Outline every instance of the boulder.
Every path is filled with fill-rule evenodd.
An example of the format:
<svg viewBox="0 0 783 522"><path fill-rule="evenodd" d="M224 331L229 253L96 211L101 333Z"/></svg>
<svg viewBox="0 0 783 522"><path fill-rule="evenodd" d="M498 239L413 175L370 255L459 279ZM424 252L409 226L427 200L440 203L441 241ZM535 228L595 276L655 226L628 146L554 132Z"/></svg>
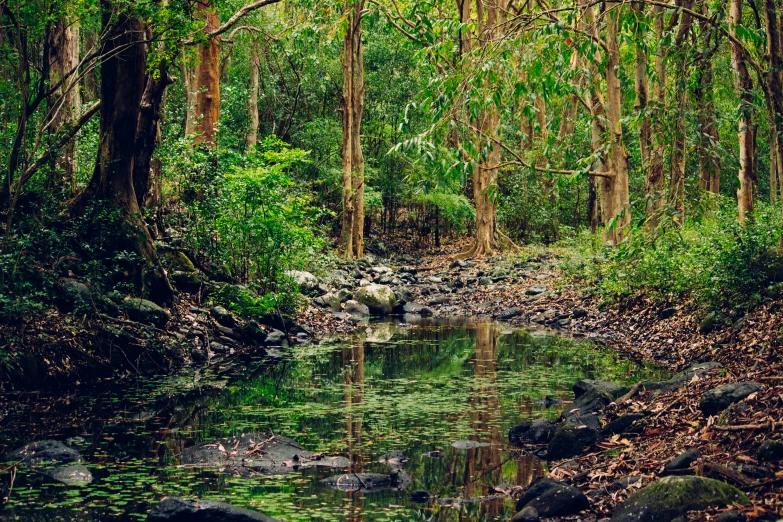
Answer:
<svg viewBox="0 0 783 522"><path fill-rule="evenodd" d="M598 440L598 433L594 428L588 427L580 427L568 424L559 427L555 432L547 447L547 458L550 460L556 460L578 456L583 453L584 448L593 444Z"/></svg>
<svg viewBox="0 0 783 522"><path fill-rule="evenodd" d="M311 273L306 271L301 271L291 270L285 272L286 276L290 277L297 285L302 293L309 296L318 296L321 292L318 279Z"/></svg>
<svg viewBox="0 0 783 522"><path fill-rule="evenodd" d="M56 300L58 308L63 312L82 311L92 310L94 292L88 285L72 278L62 278L57 282L58 294Z"/></svg>
<svg viewBox="0 0 783 522"><path fill-rule="evenodd" d="M333 311L340 311L342 302L339 294L331 292L323 295L314 300L313 303L323 308L327 308Z"/></svg>
<svg viewBox="0 0 783 522"><path fill-rule="evenodd" d="M713 506L723 506L735 503L748 504L749 502L746 496L736 488L718 480L694 476L667 476L640 490L617 507L610 522L654 522L669 521L691 510L701 510Z"/></svg>
<svg viewBox="0 0 783 522"><path fill-rule="evenodd" d="M629 389L607 381L589 380L581 380L576 382L572 388L575 396L575 400L594 390L601 390L606 392L613 400L624 394Z"/></svg>
<svg viewBox="0 0 783 522"><path fill-rule="evenodd" d="M183 251L167 248L159 249L162 265L170 272L178 271L185 272L195 272L196 269L192 261Z"/></svg>
<svg viewBox="0 0 783 522"><path fill-rule="evenodd" d="M765 440L760 446L758 450L758 457L760 461L773 462L783 460L783 441L779 440Z"/></svg>
<svg viewBox="0 0 783 522"><path fill-rule="evenodd" d="M154 507L147 518L147 522L280 522L262 513L236 507L220 502L205 500L197 500L167 497Z"/></svg>
<svg viewBox="0 0 783 522"><path fill-rule="evenodd" d="M345 492L354 492L358 491L371 492L392 489L405 489L409 483L408 474L401 470L395 470L389 474L371 473L352 473L325 478L321 482L327 486L334 489Z"/></svg>
<svg viewBox="0 0 783 522"><path fill-rule="evenodd" d="M267 333L264 343L265 346L287 346L288 342L287 337L285 333L279 330L274 329Z"/></svg>
<svg viewBox="0 0 783 522"><path fill-rule="evenodd" d="M700 408L705 415L715 415L722 411L732 404L740 401L744 399L761 388L761 384L756 382L739 382L722 385L707 391L702 397L700 403Z"/></svg>
<svg viewBox="0 0 783 522"><path fill-rule="evenodd" d="M424 490L418 490L412 492L409 497L412 502L419 503L425 503L429 501L431 497L431 495L428 491Z"/></svg>
<svg viewBox="0 0 783 522"><path fill-rule="evenodd" d="M637 422L646 416L642 413L629 413L621 416L605 425L601 431L602 436L608 436L633 431L638 428Z"/></svg>
<svg viewBox="0 0 783 522"><path fill-rule="evenodd" d="M691 448L678 455L664 466L664 474L679 470L686 469L690 467L692 463L696 462L700 456L699 450L695 448Z"/></svg>
<svg viewBox="0 0 783 522"><path fill-rule="evenodd" d="M175 271L171 273L171 279L177 289L189 293L196 293L200 291L203 285L207 282L207 278L201 273L197 271L188 272L186 271Z"/></svg>
<svg viewBox="0 0 783 522"><path fill-rule="evenodd" d="M391 313L396 303L396 298L391 288L384 285L374 284L370 284L357 289L354 295L355 300L367 306L372 314L379 315L387 315Z"/></svg>
<svg viewBox="0 0 783 522"><path fill-rule="evenodd" d="M429 317L433 315L433 311L428 307L418 303L412 302L406 302L403 307L403 312L407 314L418 315L422 317Z"/></svg>
<svg viewBox="0 0 783 522"><path fill-rule="evenodd" d="M226 327L232 327L236 326L236 320L232 314L224 307L219 305L217 306L213 306L210 310L210 315L220 324Z"/></svg>
<svg viewBox="0 0 783 522"><path fill-rule="evenodd" d="M535 480L520 497L516 505L516 510L520 512L529 507L535 508L538 516L549 517L562 516L576 514L588 508L589 504L587 497L580 491L572 486L561 483L550 478L546 477Z"/></svg>
<svg viewBox="0 0 783 522"><path fill-rule="evenodd" d="M727 510L722 513L717 517L715 519L716 522L747 522L747 517L743 512L736 510Z"/></svg>
<svg viewBox="0 0 783 522"><path fill-rule="evenodd" d="M534 296L536 296L544 293L547 291L547 287L544 285L534 285L530 287L525 291L525 295Z"/></svg>
<svg viewBox="0 0 783 522"><path fill-rule="evenodd" d="M164 309L151 301L138 298L132 298L124 302L121 308L128 316L132 320L140 323L153 325L161 329L165 327L170 318L170 314Z"/></svg>
<svg viewBox="0 0 783 522"><path fill-rule="evenodd" d="M27 444L5 455L4 460L10 462L21 462L22 464L33 465L43 463L55 463L59 465L81 462L81 455L75 450L56 440L42 440Z"/></svg>
<svg viewBox="0 0 783 522"><path fill-rule="evenodd" d="M370 317L370 311L369 307L355 300L350 300L345 303L344 308L344 312L354 319L364 319Z"/></svg>
<svg viewBox="0 0 783 522"><path fill-rule="evenodd" d="M539 444L547 444L556 428L556 425L550 421L542 418L531 422L525 422L511 428L509 432L509 441L513 444L521 444L525 442Z"/></svg>

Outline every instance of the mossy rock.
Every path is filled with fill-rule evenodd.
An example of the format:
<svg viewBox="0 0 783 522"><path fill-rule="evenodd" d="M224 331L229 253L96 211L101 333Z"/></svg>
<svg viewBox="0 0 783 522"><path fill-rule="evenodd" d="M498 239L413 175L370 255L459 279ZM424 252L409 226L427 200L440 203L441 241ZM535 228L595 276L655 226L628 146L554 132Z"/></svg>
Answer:
<svg viewBox="0 0 783 522"><path fill-rule="evenodd" d="M691 510L701 510L713 506L723 506L735 503L749 504L747 497L738 489L721 481L697 476L668 476L646 487L633 495L617 507L610 522L654 522L669 521Z"/></svg>
<svg viewBox="0 0 783 522"><path fill-rule="evenodd" d="M136 298L132 298L123 303L122 308L131 320L145 324L150 324L163 329L170 318L170 316L168 312L153 302L144 299Z"/></svg>
<svg viewBox="0 0 783 522"><path fill-rule="evenodd" d="M190 293L197 293L208 279L201 272L195 271L175 271L171 273L171 279L177 289Z"/></svg>
<svg viewBox="0 0 783 522"><path fill-rule="evenodd" d="M388 286L377 284L371 284L355 290L354 299L359 302L367 306L372 314L379 315L387 315L391 313L396 303L396 297L392 289Z"/></svg>
<svg viewBox="0 0 783 522"><path fill-rule="evenodd" d="M179 250L169 250L161 253L161 260L164 267L171 272L177 271L182 272L195 272L196 268L190 258L183 252Z"/></svg>

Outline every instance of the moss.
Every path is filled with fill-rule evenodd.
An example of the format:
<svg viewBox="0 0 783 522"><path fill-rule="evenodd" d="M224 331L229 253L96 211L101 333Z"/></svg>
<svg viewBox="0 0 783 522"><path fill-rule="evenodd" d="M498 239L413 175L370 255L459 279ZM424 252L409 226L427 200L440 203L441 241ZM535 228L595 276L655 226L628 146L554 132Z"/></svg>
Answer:
<svg viewBox="0 0 783 522"><path fill-rule="evenodd" d="M713 506L729 505L733 503L748 504L748 500L744 493L732 486L717 480L693 476L668 476L648 486L632 496L617 508L611 522L656 522L664 520L670 520L690 510L698 510Z"/></svg>
<svg viewBox="0 0 783 522"><path fill-rule="evenodd" d="M196 269L193 263L190 259L184 252L177 250L169 250L171 251L162 252L161 255L163 263L167 270L171 271L186 272L195 272Z"/></svg>

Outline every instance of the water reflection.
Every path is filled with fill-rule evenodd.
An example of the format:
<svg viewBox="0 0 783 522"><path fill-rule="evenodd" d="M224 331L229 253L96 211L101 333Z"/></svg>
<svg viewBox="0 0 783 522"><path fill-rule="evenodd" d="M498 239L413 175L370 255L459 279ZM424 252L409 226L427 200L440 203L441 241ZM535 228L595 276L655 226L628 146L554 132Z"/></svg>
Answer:
<svg viewBox="0 0 783 522"><path fill-rule="evenodd" d="M525 486L544 471L541 462L507 446L506 435L511 426L523 420L557 414L534 401L548 396L569 400L571 385L580 378L600 378L626 383L650 373L586 342L520 331L500 332L492 322L466 323L430 319L414 327L390 323L370 324L361 335L318 345L292 347L280 360L252 357L167 378L146 380L122 389L106 388L65 397L42 397L12 406L0 428L0 438L9 448L35 439L80 437L77 446L97 480L80 490L58 486L22 469L16 477L10 503L0 509L0 518L39 519L42 506L64 520L138 520L161 496L172 495L217 499L264 511L283 520L340 520L365 521L427 519L450 521L502 520L510 514L514 503L501 497L491 498L494 486L505 483ZM295 439L307 449L350 458L352 473L389 473L389 467L377 462L384 453L400 450L410 457L406 469L413 481L408 491L350 492L331 490L320 482L337 471L312 469L282 477L242 477L223 469L201 469L179 466L178 455L189 445L264 429ZM407 497L414 490L427 490L441 499L421 507ZM483 444L466 450L451 447L461 439ZM9 473L0 475L0 491L8 491Z"/></svg>

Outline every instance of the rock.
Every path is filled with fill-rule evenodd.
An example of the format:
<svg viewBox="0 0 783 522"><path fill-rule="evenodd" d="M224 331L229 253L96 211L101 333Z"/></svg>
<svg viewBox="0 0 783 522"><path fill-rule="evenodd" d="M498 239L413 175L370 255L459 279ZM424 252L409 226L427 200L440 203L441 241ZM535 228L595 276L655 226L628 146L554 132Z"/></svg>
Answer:
<svg viewBox="0 0 783 522"><path fill-rule="evenodd" d="M669 521L691 510L702 510L708 507L730 505L734 503L749 504L748 499L741 491L723 482L708 478L693 476L667 476L640 490L617 507L610 522L654 522Z"/></svg>
<svg viewBox="0 0 783 522"><path fill-rule="evenodd" d="M147 518L147 522L280 522L262 513L236 507L220 502L204 500L195 500L172 497L167 497L154 507Z"/></svg>
<svg viewBox="0 0 783 522"><path fill-rule="evenodd" d="M723 385L708 391L702 396L700 403L700 408L705 415L715 415L722 411L732 404L740 401L761 388L761 384L756 382L737 382Z"/></svg>
<svg viewBox="0 0 783 522"><path fill-rule="evenodd" d="M369 269L369 271L375 274L379 275L390 274L394 272L391 268L384 266L380 265L378 266L374 266Z"/></svg>
<svg viewBox="0 0 783 522"><path fill-rule="evenodd" d="M511 522L538 522L540 519L537 510L532 506L527 506L517 513L512 517Z"/></svg>
<svg viewBox="0 0 783 522"><path fill-rule="evenodd" d="M623 477L614 482L607 487L607 490L610 492L618 491L623 489L627 489L630 485L635 484L641 481L643 479L639 476L631 476L627 477Z"/></svg>
<svg viewBox="0 0 783 522"><path fill-rule="evenodd" d="M506 321L521 315L525 312L523 310L517 307L513 307L505 310L501 312L496 315L496 319L502 321Z"/></svg>
<svg viewBox="0 0 783 522"><path fill-rule="evenodd" d="M353 287L349 277L348 273L342 270L335 270L325 277L325 282L335 288L340 289L347 289Z"/></svg>
<svg viewBox="0 0 783 522"><path fill-rule="evenodd" d="M88 285L72 278L62 278L58 281L57 286L59 291L56 300L58 308L64 312L80 311L81 312L93 309L93 298L94 292Z"/></svg>
<svg viewBox="0 0 783 522"><path fill-rule="evenodd" d="M196 293L200 291L203 285L208 280L202 273L195 271L191 272L181 271L175 271L171 273L171 279L177 289L189 293Z"/></svg>
<svg viewBox="0 0 783 522"><path fill-rule="evenodd" d="M774 462L783 460L783 441L779 440L765 440L760 446L758 450L758 455L759 461L768 462Z"/></svg>
<svg viewBox="0 0 783 522"><path fill-rule="evenodd" d="M519 444L527 442L538 444L544 444L548 443L557 426L550 421L542 418L531 422L526 422L513 427L509 432L509 441L513 444Z"/></svg>
<svg viewBox="0 0 783 522"><path fill-rule="evenodd" d="M318 279L310 272L304 271L289 270L285 272L285 275L291 278L297 285L302 293L309 296L318 296L321 292Z"/></svg>
<svg viewBox="0 0 783 522"><path fill-rule="evenodd" d="M717 517L715 519L716 522L747 522L747 516L743 513L737 510L727 510L722 513Z"/></svg>
<svg viewBox="0 0 783 522"><path fill-rule="evenodd" d="M516 509L521 512L527 507L533 507L539 516L551 517L575 514L588 508L589 503L585 495L575 488L547 477L535 480L522 495L517 502Z"/></svg>
<svg viewBox="0 0 783 522"><path fill-rule="evenodd" d="M333 311L340 311L342 302L341 297L338 293L327 293L314 300L314 303L322 304L322 307L331 309Z"/></svg>
<svg viewBox="0 0 783 522"><path fill-rule="evenodd" d="M562 412L561 417L567 419L575 415L579 417L596 412L613 402L615 398L614 394L601 387L595 387L578 397L567 409Z"/></svg>
<svg viewBox="0 0 783 522"><path fill-rule="evenodd" d="M393 451L383 455L379 458L378 462L389 466L393 468L398 468L402 467L407 464L409 460L407 455L400 451Z"/></svg>
<svg viewBox="0 0 783 522"><path fill-rule="evenodd" d="M414 297L411 291L407 288L403 286L397 286L393 288L393 292L398 302L399 303L406 304L413 301Z"/></svg>
<svg viewBox="0 0 783 522"><path fill-rule="evenodd" d="M578 399L589 392L595 390L601 390L606 392L613 399L619 398L628 389L610 382L594 380L579 380L572 388L574 393L575 399Z"/></svg>
<svg viewBox="0 0 783 522"><path fill-rule="evenodd" d="M768 478L772 473L767 467L753 465L746 463L729 463L728 467L739 473L751 478L757 479Z"/></svg>
<svg viewBox="0 0 783 522"><path fill-rule="evenodd" d="M676 311L676 309L672 307L668 307L661 310L657 313L659 319L666 319L670 318L675 315Z"/></svg>
<svg viewBox="0 0 783 522"><path fill-rule="evenodd" d="M716 312L710 312L705 315L700 324L700 333L707 334L711 332L717 328L721 323L721 316Z"/></svg>
<svg viewBox="0 0 783 522"><path fill-rule="evenodd" d="M396 324L391 322L378 322L376 323L371 323L365 328L364 335L365 341L372 343L385 343L391 340L396 332Z"/></svg>
<svg viewBox="0 0 783 522"><path fill-rule="evenodd" d="M448 297L444 296L439 296L430 300L428 303L430 306L434 306L448 304L450 300Z"/></svg>
<svg viewBox="0 0 783 522"><path fill-rule="evenodd" d="M534 285L530 287L525 291L525 295L534 296L536 296L544 293L547 291L547 287L544 285Z"/></svg>
<svg viewBox="0 0 783 522"><path fill-rule="evenodd" d="M581 454L586 446L590 446L596 442L598 438L598 433L595 429L588 427L579 427L567 424L556 430L549 443L547 449L547 458L550 460L558 460L577 456Z"/></svg>
<svg viewBox="0 0 783 522"><path fill-rule="evenodd" d="M717 362L705 362L696 364L685 370L676 374L668 380L664 381L644 381L643 384L646 389L654 391L665 392L679 388L691 382L694 376L701 377L711 370L718 368L722 368L721 364Z"/></svg>
<svg viewBox="0 0 783 522"><path fill-rule="evenodd" d="M700 456L699 450L695 448L690 448L673 459L664 466L664 474L679 470L686 469L690 467L692 463L696 462Z"/></svg>
<svg viewBox="0 0 783 522"><path fill-rule="evenodd" d="M251 342L262 343L266 340L266 333L259 323L253 320L250 320L246 322L244 326L234 331L238 331L242 338Z"/></svg>
<svg viewBox="0 0 783 522"><path fill-rule="evenodd" d="M195 272L196 268L191 260L183 251L168 248L164 248L159 250L160 255L163 266L170 272L180 271L183 272Z"/></svg>
<svg viewBox="0 0 783 522"><path fill-rule="evenodd" d="M81 462L81 455L75 450L56 440L42 440L27 444L5 455L4 460L8 462L20 462L27 465L34 465L42 463L55 463L59 465Z"/></svg>
<svg viewBox="0 0 783 522"><path fill-rule="evenodd" d="M396 303L396 298L391 288L387 286L376 284L370 284L360 288L354 294L355 300L367 306L372 314L381 315L387 315L391 313Z"/></svg>
<svg viewBox="0 0 783 522"><path fill-rule="evenodd" d="M577 307L572 310L572 315L571 313L572 318L577 319L582 318L587 316L587 312L585 309Z"/></svg>
<svg viewBox="0 0 783 522"><path fill-rule="evenodd" d="M344 308L344 312L354 319L364 319L370 317L370 309L366 305L354 300L350 300L345 303Z"/></svg>
<svg viewBox="0 0 783 522"><path fill-rule="evenodd" d="M487 276L483 276L478 278L478 284L482 286L486 286L491 284L492 283L492 279Z"/></svg>
<svg viewBox="0 0 783 522"><path fill-rule="evenodd" d="M90 484L94 478L86 466L79 464L72 464L70 465L56 467L45 472L51 478L69 486L77 486Z"/></svg>
<svg viewBox="0 0 783 522"><path fill-rule="evenodd" d="M635 425L636 421L640 420L646 416L641 413L628 413L610 422L600 431L603 436L610 436L616 434L620 434L630 430Z"/></svg>
<svg viewBox="0 0 783 522"><path fill-rule="evenodd" d="M404 313L409 314L415 315L419 315L422 317L429 317L433 315L432 309L418 303L413 302L409 302L404 304L403 309Z"/></svg>
<svg viewBox="0 0 783 522"><path fill-rule="evenodd" d="M325 478L320 482L334 489L345 492L354 492L359 491L370 492L391 489L404 489L405 483L404 477L402 480L399 472L393 472L387 475L376 473L353 473Z"/></svg>
<svg viewBox="0 0 783 522"><path fill-rule="evenodd" d="M569 425L577 427L588 427L596 431L599 431L601 427L601 421L597 414L590 413L582 415L577 413L568 415L564 420L563 425Z"/></svg>
<svg viewBox="0 0 783 522"><path fill-rule="evenodd" d="M211 316L220 324L227 327L232 327L236 326L236 320L232 314L223 306L213 306L210 310Z"/></svg>
<svg viewBox="0 0 783 522"><path fill-rule="evenodd" d="M267 346L287 346L288 342L287 337L285 333L279 330L274 329L267 333L264 343Z"/></svg>
<svg viewBox="0 0 783 522"><path fill-rule="evenodd" d="M411 493L409 498L412 502L419 503L424 503L428 502L431 496L429 492L424 490L418 490Z"/></svg>

